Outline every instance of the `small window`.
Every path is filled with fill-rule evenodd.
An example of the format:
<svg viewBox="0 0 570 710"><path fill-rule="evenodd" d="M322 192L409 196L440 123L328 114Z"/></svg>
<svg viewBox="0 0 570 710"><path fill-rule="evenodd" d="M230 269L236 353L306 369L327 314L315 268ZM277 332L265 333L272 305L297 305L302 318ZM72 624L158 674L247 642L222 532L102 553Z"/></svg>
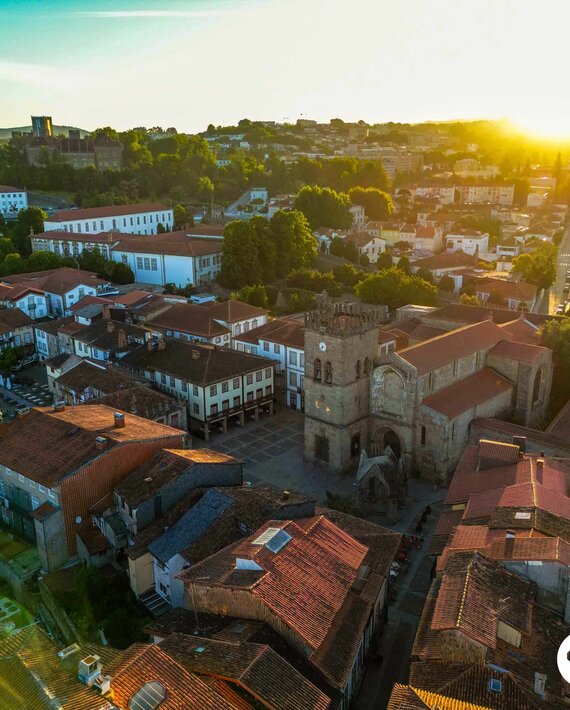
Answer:
<svg viewBox="0 0 570 710"><path fill-rule="evenodd" d="M199 405L196 403L194 403L193 406L193 413L198 414L199 412Z"/></svg>
<svg viewBox="0 0 570 710"><path fill-rule="evenodd" d="M199 392L199 390L197 385L193 385L193 394L194 396L198 396Z"/></svg>
<svg viewBox="0 0 570 710"><path fill-rule="evenodd" d="M264 341L263 344L263 350L267 352L270 350L269 343L270 342Z"/></svg>
<svg viewBox="0 0 570 710"><path fill-rule="evenodd" d="M323 462L328 463L329 461L329 442L327 438L319 435L315 435L314 443L315 445L315 458Z"/></svg>
<svg viewBox="0 0 570 710"><path fill-rule="evenodd" d="M499 693L502 692L502 681L498 679L489 679L489 690Z"/></svg>
<svg viewBox="0 0 570 710"><path fill-rule="evenodd" d="M266 368L265 372L265 376L266 378L270 378L271 376L271 368Z"/></svg>
<svg viewBox="0 0 570 710"><path fill-rule="evenodd" d="M318 358L314 359L313 378L316 381L321 381L321 360Z"/></svg>
<svg viewBox="0 0 570 710"><path fill-rule="evenodd" d="M217 385L214 385L210 387L210 396L214 396L217 395Z"/></svg>
<svg viewBox="0 0 570 710"><path fill-rule="evenodd" d="M251 373L247 375L246 381L248 385L249 385L253 383L253 374Z"/></svg>
<svg viewBox="0 0 570 710"><path fill-rule="evenodd" d="M328 360L325 364L325 383L328 384L332 384L333 379L332 376L332 365Z"/></svg>
<svg viewBox="0 0 570 710"><path fill-rule="evenodd" d="M256 374L256 382L260 382L262 380L263 376L263 371L257 371Z"/></svg>
<svg viewBox="0 0 570 710"><path fill-rule="evenodd" d="M427 427L423 426L421 428L421 445L424 446L426 445L426 428Z"/></svg>
<svg viewBox="0 0 570 710"><path fill-rule="evenodd" d="M360 360L358 360L356 361L355 370L355 377L356 379L360 379L361 373L361 364Z"/></svg>
<svg viewBox="0 0 570 710"><path fill-rule="evenodd" d="M222 383L222 392L224 393L228 391L229 387L229 383L227 381Z"/></svg>
<svg viewBox="0 0 570 710"><path fill-rule="evenodd" d="M239 378L234 378L233 383L233 389L235 389L239 388L240 384L240 382Z"/></svg>

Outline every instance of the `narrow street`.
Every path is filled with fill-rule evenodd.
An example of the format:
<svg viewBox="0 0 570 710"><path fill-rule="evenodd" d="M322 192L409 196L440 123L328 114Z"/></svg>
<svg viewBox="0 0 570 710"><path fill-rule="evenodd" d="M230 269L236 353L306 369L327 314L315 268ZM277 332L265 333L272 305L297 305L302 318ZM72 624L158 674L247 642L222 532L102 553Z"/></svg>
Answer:
<svg viewBox="0 0 570 710"><path fill-rule="evenodd" d="M565 231L564 237L559 246L557 272L557 277L555 282L548 292L548 309L540 309L540 312L551 315L556 313L556 309L559 304L563 302L564 298L563 291L565 283L565 278L566 272L570 267L570 224Z"/></svg>

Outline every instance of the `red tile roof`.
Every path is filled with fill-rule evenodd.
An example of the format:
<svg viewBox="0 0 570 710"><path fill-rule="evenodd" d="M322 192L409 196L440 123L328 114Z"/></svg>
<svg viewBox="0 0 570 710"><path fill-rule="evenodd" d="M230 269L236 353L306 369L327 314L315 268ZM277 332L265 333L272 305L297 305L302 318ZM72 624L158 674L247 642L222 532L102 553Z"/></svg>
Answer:
<svg viewBox="0 0 570 710"><path fill-rule="evenodd" d="M41 290L62 295L80 285L88 285L95 288L108 282L97 277L95 273L88 271L76 269L69 267L60 267L60 268L42 271L15 274L2 277L3 282L11 284L25 284Z"/></svg>
<svg viewBox="0 0 570 710"><path fill-rule="evenodd" d="M195 257L204 255L221 253L223 246L223 239L193 237L185 230L162 234L151 235L116 234L116 240L112 250L134 253L155 253L171 255Z"/></svg>
<svg viewBox="0 0 570 710"><path fill-rule="evenodd" d="M166 211L171 209L163 204L154 202L156 203L140 203L124 205L116 205L70 210L61 210L56 212L45 220L45 223L63 222L85 220L144 213L147 212Z"/></svg>
<svg viewBox="0 0 570 710"><path fill-rule="evenodd" d="M259 308L232 298L223 302L207 302L204 306L208 308L215 319L229 323L234 323L243 320L263 316L269 312L265 309Z"/></svg>
<svg viewBox="0 0 570 710"><path fill-rule="evenodd" d="M486 439L480 439L477 450L477 456L480 458L485 458L508 463L518 463L520 456L520 448L518 445Z"/></svg>
<svg viewBox="0 0 570 710"><path fill-rule="evenodd" d="M171 305L168 309L147 320L149 324L157 328L185 333L189 335L210 338L227 335L229 330L216 321L208 309L201 305L186 303L177 303Z"/></svg>
<svg viewBox="0 0 570 710"><path fill-rule="evenodd" d="M490 320L485 321L462 327L426 341L409 347L399 351L398 356L412 365L421 375L472 354L477 351L488 350L503 340L509 340L511 336Z"/></svg>
<svg viewBox="0 0 570 710"><path fill-rule="evenodd" d="M258 345L261 340L278 343L290 347L300 349L304 349L304 324L298 320L283 318L278 318L270 321L254 329L236 336L236 340L243 342L247 342Z"/></svg>
<svg viewBox="0 0 570 710"><path fill-rule="evenodd" d="M536 296L538 290L536 286L522 281L514 282L497 279L493 279L489 278L476 284L475 289L476 293L480 293L489 294L493 291L497 293L505 299L511 299L527 301L533 300Z"/></svg>
<svg viewBox="0 0 570 710"><path fill-rule="evenodd" d="M526 362L530 362L543 356L544 354L549 352L547 348L542 347L537 344L530 344L522 342L502 341L495 346L490 352L491 356L499 357Z"/></svg>
<svg viewBox="0 0 570 710"><path fill-rule="evenodd" d="M539 345L540 341L539 328L525 319L523 314L518 318L510 322L503 323L498 326L502 328L511 335L514 341L521 343L526 343L532 345Z"/></svg>
<svg viewBox="0 0 570 710"><path fill-rule="evenodd" d="M513 391L513 384L489 368L484 369L439 391L423 399L423 405L447 417L452 419L469 410L474 410L474 415L477 416L476 408L506 393Z"/></svg>

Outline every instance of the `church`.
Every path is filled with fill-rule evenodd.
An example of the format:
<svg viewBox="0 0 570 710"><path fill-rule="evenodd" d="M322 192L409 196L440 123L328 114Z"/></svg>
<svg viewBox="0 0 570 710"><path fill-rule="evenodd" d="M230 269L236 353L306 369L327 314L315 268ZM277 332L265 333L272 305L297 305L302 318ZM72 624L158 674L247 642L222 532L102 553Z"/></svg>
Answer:
<svg viewBox="0 0 570 710"><path fill-rule="evenodd" d="M378 331L384 315L380 307L322 301L316 310L305 315L305 458L335 473L356 472L362 449L372 458L384 454L389 447L407 476L419 476L445 486L452 474L467 443L471 422L478 417L494 417L533 427L545 422L552 380L552 351L537 344L536 327L514 312L511 321L494 323L491 311L485 320L460 327L396 351L378 350Z"/></svg>

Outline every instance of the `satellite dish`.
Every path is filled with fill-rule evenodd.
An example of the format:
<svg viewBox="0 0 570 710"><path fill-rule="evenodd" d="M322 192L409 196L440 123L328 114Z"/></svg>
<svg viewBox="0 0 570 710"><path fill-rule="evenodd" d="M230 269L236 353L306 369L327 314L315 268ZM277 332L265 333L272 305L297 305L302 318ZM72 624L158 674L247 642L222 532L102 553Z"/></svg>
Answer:
<svg viewBox="0 0 570 710"><path fill-rule="evenodd" d="M82 517L78 515L75 519L75 522L77 525L81 524L82 521Z"/></svg>

